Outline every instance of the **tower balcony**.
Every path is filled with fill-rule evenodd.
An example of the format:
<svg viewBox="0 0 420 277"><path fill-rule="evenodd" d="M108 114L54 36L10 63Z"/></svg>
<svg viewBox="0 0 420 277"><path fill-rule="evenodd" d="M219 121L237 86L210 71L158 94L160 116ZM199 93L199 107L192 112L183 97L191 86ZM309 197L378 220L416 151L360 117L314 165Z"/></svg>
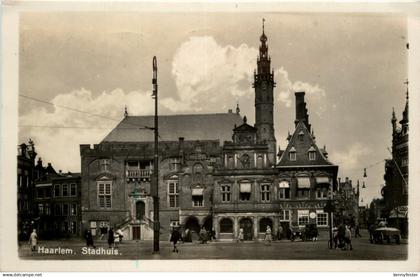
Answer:
<svg viewBox="0 0 420 277"><path fill-rule="evenodd" d="M140 169L136 168L138 169L127 169L126 172L126 177L129 178L130 178L149 179L152 173L150 172L153 172L149 169Z"/></svg>

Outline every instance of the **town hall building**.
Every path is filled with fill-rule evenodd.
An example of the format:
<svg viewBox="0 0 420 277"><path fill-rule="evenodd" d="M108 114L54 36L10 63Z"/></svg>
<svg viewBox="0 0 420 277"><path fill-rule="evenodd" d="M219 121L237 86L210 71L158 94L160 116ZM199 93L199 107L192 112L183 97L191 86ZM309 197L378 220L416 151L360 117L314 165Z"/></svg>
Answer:
<svg viewBox="0 0 420 277"><path fill-rule="evenodd" d="M318 148L309 120L303 92L296 93L296 112L295 131L288 139L288 145L284 151L277 152L274 124L274 89L276 85L268 51L267 37L263 28L253 85L255 92L255 125L250 125L245 115L241 116L239 107L226 113L159 116L159 177L158 184L160 207L160 224L161 239L167 240L172 226L181 226L182 230L190 230L194 238L202 228L214 230L217 240L231 240L237 238L239 230L243 229L245 241L262 239L268 225L272 228L273 234L281 236L292 226L303 227L311 222L322 228L329 226L328 220L323 208L335 189L338 167L330 162L325 148ZM153 239L153 199L150 194L151 178L153 170L153 133L145 126L153 126L153 116L132 116L125 113L124 119L97 145L80 145L81 161L81 197L82 225L85 231L90 229L95 237L105 233L108 228L120 228L128 239L142 240Z"/></svg>

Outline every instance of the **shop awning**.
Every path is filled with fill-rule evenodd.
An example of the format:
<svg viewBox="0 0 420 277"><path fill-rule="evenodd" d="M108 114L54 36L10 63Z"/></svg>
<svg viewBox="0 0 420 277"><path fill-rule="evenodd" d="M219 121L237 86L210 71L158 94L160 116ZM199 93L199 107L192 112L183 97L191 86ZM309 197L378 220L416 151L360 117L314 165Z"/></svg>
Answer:
<svg viewBox="0 0 420 277"><path fill-rule="evenodd" d="M330 182L329 177L316 177L316 183L319 184L330 184Z"/></svg>
<svg viewBox="0 0 420 277"><path fill-rule="evenodd" d="M299 177L297 178L298 182L298 188L305 188L309 189L310 187L310 181L309 177Z"/></svg>
<svg viewBox="0 0 420 277"><path fill-rule="evenodd" d="M281 181L279 184L279 188L289 188L290 186L288 181Z"/></svg>
<svg viewBox="0 0 420 277"><path fill-rule="evenodd" d="M240 186L240 192L243 193L251 193L251 183L241 183Z"/></svg>
<svg viewBox="0 0 420 277"><path fill-rule="evenodd" d="M192 195L195 196L202 196L203 194L203 190L205 189L201 188L193 188L192 191Z"/></svg>

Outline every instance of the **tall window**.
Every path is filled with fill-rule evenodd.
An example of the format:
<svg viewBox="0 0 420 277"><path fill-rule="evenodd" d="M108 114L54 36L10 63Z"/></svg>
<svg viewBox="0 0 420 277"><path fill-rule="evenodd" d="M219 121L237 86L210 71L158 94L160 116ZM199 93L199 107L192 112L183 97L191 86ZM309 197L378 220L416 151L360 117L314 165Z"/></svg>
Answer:
<svg viewBox="0 0 420 277"><path fill-rule="evenodd" d="M178 202L179 192L178 181L169 181L168 186L168 191L169 207L179 207L179 200Z"/></svg>
<svg viewBox="0 0 420 277"><path fill-rule="evenodd" d="M299 226L304 226L309 223L309 210L298 210L298 222Z"/></svg>
<svg viewBox="0 0 420 277"><path fill-rule="evenodd" d="M56 216L60 216L61 214L61 204L55 204L55 211L54 211Z"/></svg>
<svg viewBox="0 0 420 277"><path fill-rule="evenodd" d="M54 184L54 197L59 197L60 195L60 185L56 184L55 186Z"/></svg>
<svg viewBox="0 0 420 277"><path fill-rule="evenodd" d="M51 210L50 203L45 203L45 205L44 210L46 215L50 215L51 214Z"/></svg>
<svg viewBox="0 0 420 277"><path fill-rule="evenodd" d="M310 181L309 177L298 177L297 180L297 186L298 184L297 191L297 197L300 198L309 198L310 196Z"/></svg>
<svg viewBox="0 0 420 277"><path fill-rule="evenodd" d="M268 184L262 184L261 187L261 201L264 202L270 202L270 185Z"/></svg>
<svg viewBox="0 0 420 277"><path fill-rule="evenodd" d="M290 199L290 185L288 181L281 181L279 184L279 198L282 199Z"/></svg>
<svg viewBox="0 0 420 277"><path fill-rule="evenodd" d="M327 213L322 212L324 211L318 212L317 210L317 219L316 217L317 226L328 226L328 220Z"/></svg>
<svg viewBox="0 0 420 277"><path fill-rule="evenodd" d="M40 203L38 205L38 213L39 215L43 215L44 213L44 204Z"/></svg>
<svg viewBox="0 0 420 277"><path fill-rule="evenodd" d="M316 192L316 198L319 199L324 199L328 198L328 186L324 185L317 185Z"/></svg>
<svg viewBox="0 0 420 277"><path fill-rule="evenodd" d="M281 210L280 212L280 216L279 220L282 221L289 221L290 219L290 211L288 210Z"/></svg>
<svg viewBox="0 0 420 277"><path fill-rule="evenodd" d="M239 194L240 201L249 201L251 197L251 183L241 183L240 186L240 196Z"/></svg>
<svg viewBox="0 0 420 277"><path fill-rule="evenodd" d="M71 216L77 215L77 205L75 204L71 204L70 215L73 215Z"/></svg>
<svg viewBox="0 0 420 277"><path fill-rule="evenodd" d="M257 158L257 167L258 169L262 169L264 166L264 160L262 156L260 154Z"/></svg>
<svg viewBox="0 0 420 277"><path fill-rule="evenodd" d="M98 199L99 207L102 208L111 208L112 206L112 182L110 181L101 181L99 182L98 183Z"/></svg>
<svg viewBox="0 0 420 277"><path fill-rule="evenodd" d="M63 197L67 197L69 195L69 191L68 184L63 184L62 187L62 195Z"/></svg>
<svg viewBox="0 0 420 277"><path fill-rule="evenodd" d="M230 185L222 185L221 188L221 201L224 202L230 202L231 198L231 189Z"/></svg>
<svg viewBox="0 0 420 277"><path fill-rule="evenodd" d="M76 183L75 185L74 183L70 185L70 196L76 196Z"/></svg>
<svg viewBox="0 0 420 277"><path fill-rule="evenodd" d="M63 215L66 216L69 214L69 204L63 204Z"/></svg>

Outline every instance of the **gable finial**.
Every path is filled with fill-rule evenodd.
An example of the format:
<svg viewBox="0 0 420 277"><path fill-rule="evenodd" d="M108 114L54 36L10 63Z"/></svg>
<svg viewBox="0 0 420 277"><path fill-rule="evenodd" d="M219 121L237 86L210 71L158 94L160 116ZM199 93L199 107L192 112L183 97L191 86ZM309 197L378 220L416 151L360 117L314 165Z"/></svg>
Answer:
<svg viewBox="0 0 420 277"><path fill-rule="evenodd" d="M246 124L247 122L247 117L245 115L243 118L243 123Z"/></svg>
<svg viewBox="0 0 420 277"><path fill-rule="evenodd" d="M128 112L126 104L125 106L124 113L124 117L128 117Z"/></svg>
<svg viewBox="0 0 420 277"><path fill-rule="evenodd" d="M264 26L265 18L262 18L262 29L264 35Z"/></svg>
<svg viewBox="0 0 420 277"><path fill-rule="evenodd" d="M237 102L236 110L236 114L238 114L238 116L240 112L239 103Z"/></svg>

